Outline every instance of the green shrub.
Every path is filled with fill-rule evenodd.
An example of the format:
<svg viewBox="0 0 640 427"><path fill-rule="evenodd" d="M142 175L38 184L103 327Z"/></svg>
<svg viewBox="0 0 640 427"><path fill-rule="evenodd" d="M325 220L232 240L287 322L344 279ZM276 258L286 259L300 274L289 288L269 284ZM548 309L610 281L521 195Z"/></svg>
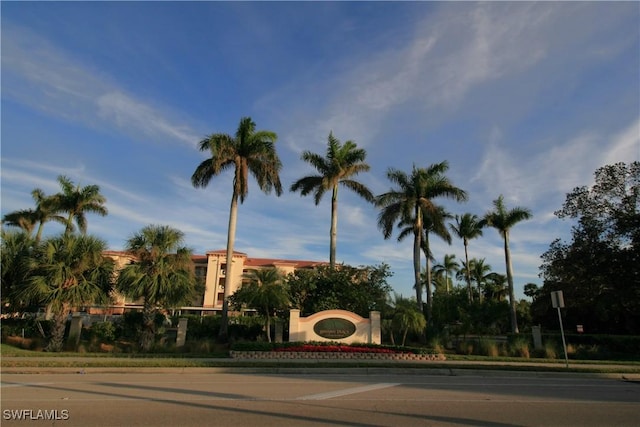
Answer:
<svg viewBox="0 0 640 427"><path fill-rule="evenodd" d="M26 338L42 338L40 327L47 337L51 329L52 324L52 320L45 320L37 319L34 317L29 317L27 318L11 318L3 319L0 324L1 335L3 339L9 336L18 336Z"/></svg>
<svg viewBox="0 0 640 427"><path fill-rule="evenodd" d="M515 357L530 358L530 346L529 339L524 337L517 337L510 340L509 345L509 351L510 355Z"/></svg>
<svg viewBox="0 0 640 427"><path fill-rule="evenodd" d="M472 341L459 341L457 344L456 351L458 354L469 355L475 354L474 351L475 351L476 343Z"/></svg>
<svg viewBox="0 0 640 427"><path fill-rule="evenodd" d="M478 341L476 353L480 355L492 357L496 357L500 356L500 351L499 346L494 340L483 338Z"/></svg>
<svg viewBox="0 0 640 427"><path fill-rule="evenodd" d="M557 347L554 342L545 342L543 348L543 352L544 358L551 359L556 359L558 358L558 354Z"/></svg>
<svg viewBox="0 0 640 427"><path fill-rule="evenodd" d="M188 315L181 315L172 317L172 324L177 325L180 318L184 318L188 319L187 326L186 342L200 340L215 339L218 335L221 320L221 316L214 315L210 316Z"/></svg>
<svg viewBox="0 0 640 427"><path fill-rule="evenodd" d="M116 337L116 329L115 325L111 322L98 322L93 324L90 328L90 340L96 340L103 343L111 343L115 341Z"/></svg>
<svg viewBox="0 0 640 427"><path fill-rule="evenodd" d="M236 317L229 318L228 336L230 342L241 341L256 341L264 335L264 318L261 316L240 316Z"/></svg>

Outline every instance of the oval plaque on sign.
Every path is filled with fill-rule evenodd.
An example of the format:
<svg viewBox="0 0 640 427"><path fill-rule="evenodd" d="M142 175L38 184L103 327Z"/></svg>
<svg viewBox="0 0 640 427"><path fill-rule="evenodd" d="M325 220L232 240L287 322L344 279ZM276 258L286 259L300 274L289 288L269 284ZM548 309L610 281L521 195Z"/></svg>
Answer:
<svg viewBox="0 0 640 427"><path fill-rule="evenodd" d="M356 325L348 320L340 318L329 318L318 321L314 326L314 332L321 337L328 339L338 339L347 338L356 332Z"/></svg>

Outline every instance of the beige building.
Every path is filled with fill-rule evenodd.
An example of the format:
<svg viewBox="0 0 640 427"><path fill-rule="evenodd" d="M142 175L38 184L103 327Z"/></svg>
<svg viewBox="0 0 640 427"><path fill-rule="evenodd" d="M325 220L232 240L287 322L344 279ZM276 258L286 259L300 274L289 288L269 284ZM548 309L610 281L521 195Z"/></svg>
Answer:
<svg viewBox="0 0 640 427"><path fill-rule="evenodd" d="M234 293L241 285L243 281L243 275L251 270L270 268L278 268L285 276L299 269L311 269L321 265L326 265L326 262L268 258L253 258L242 252L234 252L233 259L232 278L227 277L227 267L226 250L208 251L205 255L193 255L192 258L196 277L204 280L205 286L204 293L199 296L190 307L182 307L182 310L205 313L210 313L222 310L225 286L231 286L230 294ZM124 251L106 251L105 255L111 257L116 263L117 269L121 269L135 259ZM121 311L128 307L133 308L139 306L139 302L127 301L122 295L114 295L116 312Z"/></svg>

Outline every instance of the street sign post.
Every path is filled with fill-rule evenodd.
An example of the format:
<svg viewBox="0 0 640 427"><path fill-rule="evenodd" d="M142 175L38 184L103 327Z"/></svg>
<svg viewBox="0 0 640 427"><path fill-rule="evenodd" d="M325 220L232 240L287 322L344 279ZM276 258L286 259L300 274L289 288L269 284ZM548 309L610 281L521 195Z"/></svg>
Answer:
<svg viewBox="0 0 640 427"><path fill-rule="evenodd" d="M563 296L563 291L553 291L551 293L552 307L557 309L560 326L563 346L565 357L566 367L569 367L568 363L568 359L566 343L564 334L562 318L560 309L565 307Z"/></svg>

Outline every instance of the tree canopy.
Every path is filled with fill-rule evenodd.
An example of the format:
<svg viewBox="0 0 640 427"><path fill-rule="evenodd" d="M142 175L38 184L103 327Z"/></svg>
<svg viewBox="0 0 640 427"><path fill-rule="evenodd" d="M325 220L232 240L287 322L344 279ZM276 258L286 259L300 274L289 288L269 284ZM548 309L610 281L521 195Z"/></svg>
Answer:
<svg viewBox="0 0 640 427"><path fill-rule="evenodd" d="M543 288L537 293L533 306L534 321L554 326L549 293L562 289L566 306L566 323L571 324L582 324L586 332L639 334L640 327L640 161L627 164L619 163L602 167L595 172L595 185L576 188L567 195L564 205L555 213L559 218L574 220L570 241L555 240L544 254L541 275L544 280Z"/></svg>
<svg viewBox="0 0 640 427"><path fill-rule="evenodd" d="M382 264L377 266L355 267L344 265L338 265L334 270L327 266L322 266L312 270L301 269L288 276L287 281L290 291L290 299L294 307L300 309L303 315L309 315L320 311L332 309L342 309L354 312L363 317L368 317L371 311L383 311L391 288L386 279L391 276L388 265Z"/></svg>

